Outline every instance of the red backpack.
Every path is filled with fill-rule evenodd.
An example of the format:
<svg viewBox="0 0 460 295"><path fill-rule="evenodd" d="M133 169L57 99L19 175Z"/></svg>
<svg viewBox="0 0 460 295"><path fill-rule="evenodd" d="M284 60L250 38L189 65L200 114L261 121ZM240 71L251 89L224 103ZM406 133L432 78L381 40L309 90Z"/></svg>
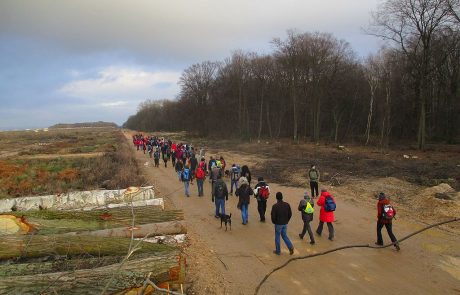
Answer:
<svg viewBox="0 0 460 295"><path fill-rule="evenodd" d="M386 220L392 220L395 214L395 211L392 205L388 204L386 204L382 206L382 218Z"/></svg>
<svg viewBox="0 0 460 295"><path fill-rule="evenodd" d="M258 195L260 198L265 200L268 199L270 192L269 194L269 190L268 187L264 186L262 186L258 188Z"/></svg>
<svg viewBox="0 0 460 295"><path fill-rule="evenodd" d="M196 171L196 178L199 179L204 179L205 175L204 171L200 166Z"/></svg>

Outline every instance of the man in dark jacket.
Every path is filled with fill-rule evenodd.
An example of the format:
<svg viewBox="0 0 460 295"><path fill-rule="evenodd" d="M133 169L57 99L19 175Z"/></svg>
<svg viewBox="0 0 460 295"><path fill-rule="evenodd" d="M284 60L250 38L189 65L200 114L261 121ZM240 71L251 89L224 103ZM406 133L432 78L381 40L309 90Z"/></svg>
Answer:
<svg viewBox="0 0 460 295"><path fill-rule="evenodd" d="M217 174L217 180L213 183L212 190L212 202L215 202L215 217L218 218L220 217L220 214L225 214L225 203L226 199L228 202L228 190L226 185L222 178L221 174Z"/></svg>
<svg viewBox="0 0 460 295"><path fill-rule="evenodd" d="M193 179L195 178L196 170L198 165L198 161L195 156L196 155L192 154L190 160L191 177L191 181L189 182L193 183Z"/></svg>
<svg viewBox="0 0 460 295"><path fill-rule="evenodd" d="M267 200L270 193L269 185L265 182L263 177L259 177L258 179L258 183L256 185L254 189L254 196L256 197L258 204L258 212L260 216L260 220L261 222L265 222L265 217Z"/></svg>
<svg viewBox="0 0 460 295"><path fill-rule="evenodd" d="M397 243L397 239L393 233L392 228L392 218L396 215L396 211L390 204L390 202L384 193L380 193L378 198L377 211L377 242L374 244L378 245L383 246L383 239L381 231L384 226L385 226L388 234L395 247L399 252L400 248L399 243ZM384 212L386 204L393 212L391 218L385 217Z"/></svg>
<svg viewBox="0 0 460 295"><path fill-rule="evenodd" d="M280 256L280 236L282 237L285 243L288 248L291 256L294 252L294 248L292 244L287 235L287 225L292 215L291 206L287 203L282 201L283 197L282 192L277 192L276 195L277 203L272 206L271 214L271 218L272 222L275 226L275 245L276 249L272 252Z"/></svg>

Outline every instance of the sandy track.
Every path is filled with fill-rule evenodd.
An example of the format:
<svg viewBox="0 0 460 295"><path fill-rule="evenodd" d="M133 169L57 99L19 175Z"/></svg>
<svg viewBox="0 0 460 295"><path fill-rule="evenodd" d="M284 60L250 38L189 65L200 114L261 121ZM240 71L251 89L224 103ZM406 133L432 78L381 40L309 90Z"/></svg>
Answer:
<svg viewBox="0 0 460 295"><path fill-rule="evenodd" d="M388 294L460 294L460 258L460 237L441 230L433 229L402 243L400 252L390 249L350 249L307 260L295 262L270 277L261 289L261 294ZM188 249L189 279L193 280L193 289L196 294L253 294L255 287L268 271L284 262L290 257L284 245L282 245L282 255L278 257L271 253L274 248L274 232L272 223L259 223L255 200L252 198L249 210L249 224L244 227L241 223L240 211L236 209L237 197L230 197L226 207L227 211L232 213L233 229L227 232L220 228L220 222L213 217L214 208L210 196L210 184L206 181L204 198L197 197L196 185L191 186L191 198L184 197L183 190L174 191L181 187L172 167L154 168L151 162L148 166L142 165L150 159L141 152L137 152L136 157L144 169L147 178L156 184L160 191L160 195L170 194L167 199L172 205L184 211L191 238L190 245ZM270 183L272 192L282 191L293 210L294 215L289 224L288 234L295 247L295 255L303 255L322 251L344 245L374 243L375 239L375 208L335 194L338 208L336 214L336 241L330 242L325 236L318 238L316 245L310 246L307 240L300 240L297 235L302 227L300 215L296 208L303 193L303 189L281 186ZM395 234L400 237L419 229L423 225L401 218L395 221L394 228ZM274 200L274 193L268 203L268 215ZM317 226L318 213L314 215L313 229ZM228 164L239 157L234 154L234 159L226 158ZM383 239L388 240L385 232Z"/></svg>

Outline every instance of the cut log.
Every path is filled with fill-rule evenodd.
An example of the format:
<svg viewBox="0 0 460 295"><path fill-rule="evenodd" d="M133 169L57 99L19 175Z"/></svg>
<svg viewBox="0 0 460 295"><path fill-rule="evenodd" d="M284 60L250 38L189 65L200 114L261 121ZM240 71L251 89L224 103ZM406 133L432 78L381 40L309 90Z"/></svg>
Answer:
<svg viewBox="0 0 460 295"><path fill-rule="evenodd" d="M136 238L151 237L161 235L166 235L185 234L187 231L184 221L172 221L170 222L156 223L150 224L138 225L133 229L131 227L117 228L102 230L91 231L78 233L68 233L68 235L76 235L80 234L87 235L103 237L124 237L128 238L131 237L131 231L134 230L134 237Z"/></svg>
<svg viewBox="0 0 460 295"><path fill-rule="evenodd" d="M16 236L10 235L2 237L0 241L0 260L33 258L53 256L67 256L71 257L92 256L96 257L111 256L125 256L132 241L128 238L113 238L94 235L54 235L50 236L36 235ZM141 248L136 254L147 253L155 254L165 252L169 252L175 249L175 247L144 242L141 242Z"/></svg>
<svg viewBox="0 0 460 295"><path fill-rule="evenodd" d="M120 264L114 264L90 269L32 275L18 276L12 276L0 278L0 294L100 294L113 274L116 274L106 293L111 294L132 288L136 286L141 286L147 274L152 271L152 277L155 282L163 282L183 280L184 265L177 253L169 253L141 259L130 260L125 263L120 271L117 271Z"/></svg>
<svg viewBox="0 0 460 295"><path fill-rule="evenodd" d="M45 235L73 232L79 232L127 227L132 224L132 215L131 208L114 208L116 209L87 211L67 211L45 210L35 210L19 212L11 212L11 215L21 217L38 230L36 234ZM157 207L148 206L142 207L134 208L135 224L148 224L160 222L178 221L183 219L183 213L179 210L163 210Z"/></svg>

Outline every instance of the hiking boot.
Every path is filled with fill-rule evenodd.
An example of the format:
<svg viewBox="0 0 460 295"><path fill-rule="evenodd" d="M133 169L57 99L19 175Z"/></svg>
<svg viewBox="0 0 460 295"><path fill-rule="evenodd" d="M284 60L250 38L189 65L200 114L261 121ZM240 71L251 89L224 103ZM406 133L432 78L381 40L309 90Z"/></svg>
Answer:
<svg viewBox="0 0 460 295"><path fill-rule="evenodd" d="M332 237L328 237L329 240L332 241L335 239Z"/></svg>
<svg viewBox="0 0 460 295"><path fill-rule="evenodd" d="M302 234L298 234L299 238L302 239L303 239L303 235Z"/></svg>
<svg viewBox="0 0 460 295"><path fill-rule="evenodd" d="M291 255L295 254L294 253L294 248L293 248L289 249L290 256Z"/></svg>
<svg viewBox="0 0 460 295"><path fill-rule="evenodd" d="M316 234L321 237L321 232L320 234L317 230L316 233Z"/></svg>
<svg viewBox="0 0 460 295"><path fill-rule="evenodd" d="M310 244L313 245L315 244L315 241L310 241Z"/></svg>
<svg viewBox="0 0 460 295"><path fill-rule="evenodd" d="M272 252L277 255L280 255L280 252L278 252L275 250Z"/></svg>
<svg viewBox="0 0 460 295"><path fill-rule="evenodd" d="M399 250L400 252L400 247L398 243L397 242L394 246L398 252Z"/></svg>
<svg viewBox="0 0 460 295"><path fill-rule="evenodd" d="M383 243L375 242L375 245L379 246L383 246Z"/></svg>

